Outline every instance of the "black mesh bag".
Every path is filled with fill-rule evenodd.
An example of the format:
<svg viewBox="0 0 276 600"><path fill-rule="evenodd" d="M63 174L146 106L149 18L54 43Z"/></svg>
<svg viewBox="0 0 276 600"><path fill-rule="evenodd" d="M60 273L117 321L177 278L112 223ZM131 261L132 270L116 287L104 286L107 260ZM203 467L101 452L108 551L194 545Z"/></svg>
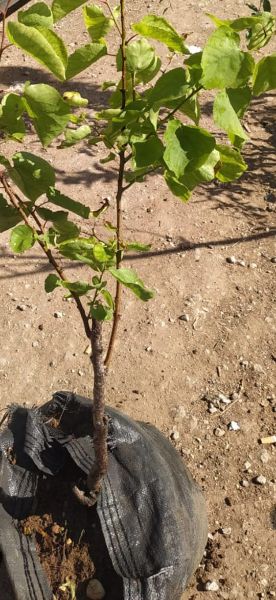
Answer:
<svg viewBox="0 0 276 600"><path fill-rule="evenodd" d="M202 557L207 537L207 521L205 503L201 492L172 444L154 427L148 424L134 421L116 410L108 407L106 413L108 420L108 443L109 455L108 472L103 481L102 488L97 504L97 511L108 552L115 572L123 578L123 600L178 600ZM18 600L52 600L52 592L39 561L32 538L23 535L17 525L17 520L31 514L40 476L58 476L68 461L72 461L85 477L94 463L93 440L91 434L91 401L67 392L58 392L51 401L39 408L27 409L16 405L10 408L7 426L0 433L0 549L13 590L14 597ZM51 425L51 418L58 418L61 426L57 429ZM10 452L17 458L14 462L10 457Z"/></svg>

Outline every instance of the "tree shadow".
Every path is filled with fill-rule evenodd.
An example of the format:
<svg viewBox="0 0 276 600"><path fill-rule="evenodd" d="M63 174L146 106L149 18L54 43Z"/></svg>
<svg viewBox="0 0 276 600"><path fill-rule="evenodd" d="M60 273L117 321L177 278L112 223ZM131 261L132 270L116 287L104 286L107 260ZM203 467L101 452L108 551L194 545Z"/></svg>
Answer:
<svg viewBox="0 0 276 600"><path fill-rule="evenodd" d="M152 250L147 252L131 253L127 253L123 259L125 261L130 260L132 261L146 259L152 259L158 257L162 257L179 253L189 252L197 249L212 248L223 246L230 246L239 243L247 243L263 239L267 239L276 235L276 228L269 231L264 231L246 236L220 239L209 240L202 242L191 242L184 238L178 237L179 242L176 246L158 250ZM46 257L42 256L39 258L41 265L36 268L27 272L25 268L20 271L17 266L13 267L12 263L14 259L14 255L5 251L0 256L0 263L4 264L5 268L8 273L0 276L0 280L6 281L10 279L31 276L35 274L43 273L47 274L53 270ZM33 254L29 255L17 257L19 261L26 265L31 264L33 262L37 263L38 256ZM81 263L75 262L74 264L64 261L62 265L65 270L75 270L85 266Z"/></svg>
<svg viewBox="0 0 276 600"><path fill-rule="evenodd" d="M62 82L58 80L49 73L38 68L34 68L27 66L9 66L1 66L1 85L12 86L18 83L22 84L29 80L31 84L42 83L52 85L62 94L66 91L77 91L84 97L88 99L89 103L93 103L93 108L100 109L98 108L106 105L109 97L110 97L110 92L106 91L102 91L101 86L91 81L91 76L89 79L88 70L85 71L86 78L81 76L73 80Z"/></svg>

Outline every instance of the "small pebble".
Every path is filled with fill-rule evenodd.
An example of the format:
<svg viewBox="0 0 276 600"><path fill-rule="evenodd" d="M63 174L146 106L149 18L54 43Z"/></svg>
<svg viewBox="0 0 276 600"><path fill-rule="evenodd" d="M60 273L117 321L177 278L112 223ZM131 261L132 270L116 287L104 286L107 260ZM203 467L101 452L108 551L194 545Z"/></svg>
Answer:
<svg viewBox="0 0 276 600"><path fill-rule="evenodd" d="M59 311L55 311L53 316L58 319L61 319L63 317L63 313Z"/></svg>
<svg viewBox="0 0 276 600"><path fill-rule="evenodd" d="M241 479L240 485L243 487L249 487L249 484L248 480L244 479L242 481Z"/></svg>
<svg viewBox="0 0 276 600"><path fill-rule="evenodd" d="M187 322L191 319L190 318L188 314L185 313L179 316L179 320Z"/></svg>
<svg viewBox="0 0 276 600"><path fill-rule="evenodd" d="M91 579L88 583L86 590L86 594L88 599L93 600L102 600L105 596L105 591L100 581L96 579Z"/></svg>
<svg viewBox="0 0 276 600"><path fill-rule="evenodd" d="M33 341L32 343L32 347L38 347L39 346L39 342L37 341Z"/></svg>
<svg viewBox="0 0 276 600"><path fill-rule="evenodd" d="M213 414L217 412L217 409L211 402L208 408L208 412L211 414Z"/></svg>
<svg viewBox="0 0 276 600"><path fill-rule="evenodd" d="M19 306L18 304L16 308L20 311L22 311L22 312L27 310L27 306L23 304L20 304Z"/></svg>
<svg viewBox="0 0 276 600"><path fill-rule="evenodd" d="M78 374L81 378L84 374L84 373L80 368L78 371Z"/></svg>
<svg viewBox="0 0 276 600"><path fill-rule="evenodd" d="M180 439L180 435L179 431L176 430L172 432L170 437L171 437L172 440L177 441Z"/></svg>
<svg viewBox="0 0 276 600"><path fill-rule="evenodd" d="M272 263L276 264L276 257L272 257L271 260Z"/></svg>
<svg viewBox="0 0 276 600"><path fill-rule="evenodd" d="M215 581L207 581L205 585L205 591L219 591L219 586L217 582Z"/></svg>
<svg viewBox="0 0 276 600"><path fill-rule="evenodd" d="M260 476L255 477L253 480L254 483L260 485L265 485L267 480L266 479L263 475L258 475Z"/></svg>
<svg viewBox="0 0 276 600"><path fill-rule="evenodd" d="M235 421L231 421L228 425L229 432L230 431L239 431L240 429L240 428L239 424Z"/></svg>
<svg viewBox="0 0 276 600"><path fill-rule="evenodd" d="M225 435L225 431L222 429L218 427L219 428L215 428L214 433L215 436L218 437L223 437Z"/></svg>
<svg viewBox="0 0 276 600"><path fill-rule="evenodd" d="M44 324L39 324L38 327L39 330L42 331L43 331L44 326L42 325Z"/></svg>
<svg viewBox="0 0 276 600"><path fill-rule="evenodd" d="M244 470L247 472L249 472L251 467L251 463L247 461L247 462L244 463Z"/></svg>
<svg viewBox="0 0 276 600"><path fill-rule="evenodd" d="M261 453L260 458L261 462L264 464L268 463L270 459L270 455L268 451L267 450L263 450Z"/></svg>
<svg viewBox="0 0 276 600"><path fill-rule="evenodd" d="M250 263L250 268L255 269L257 268L257 264L253 262L254 263Z"/></svg>
<svg viewBox="0 0 276 600"><path fill-rule="evenodd" d="M233 256L228 257L226 258L226 262L230 264L235 264L237 263L237 259Z"/></svg>
<svg viewBox="0 0 276 600"><path fill-rule="evenodd" d="M244 260L240 259L238 259L237 262L238 265L244 267L246 266L246 264Z"/></svg>
<svg viewBox="0 0 276 600"><path fill-rule="evenodd" d="M231 527L226 527L228 528L221 528L221 530L220 530L222 534L226 536L230 536L232 532L232 531Z"/></svg>
<svg viewBox="0 0 276 600"><path fill-rule="evenodd" d="M218 397L220 401L224 403L225 404L230 404L231 402L230 398L225 395L226 394L220 393L219 393Z"/></svg>

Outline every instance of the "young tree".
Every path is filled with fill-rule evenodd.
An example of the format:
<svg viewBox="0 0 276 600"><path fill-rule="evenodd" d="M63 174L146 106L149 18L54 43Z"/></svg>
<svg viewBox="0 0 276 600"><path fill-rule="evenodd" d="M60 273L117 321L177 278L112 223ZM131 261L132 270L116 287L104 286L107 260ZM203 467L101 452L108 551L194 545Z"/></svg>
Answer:
<svg viewBox="0 0 276 600"><path fill-rule="evenodd" d="M105 107L90 120L85 110L88 101L77 92L65 91L62 96L54 86L26 82L22 92L13 92L2 95L0 109L0 126L2 139L23 142L31 130L36 132L42 146L47 147L57 138L61 139L60 148L72 146L83 140L89 145L105 144L108 153L101 163L112 163L117 168L116 223L105 222L106 237L99 237L95 226L109 208L109 201L94 209L63 194L57 188L54 168L42 158L26 151L16 152L10 161L1 154L0 232L11 229L10 244L13 252L23 253L38 243L54 271L46 278L45 287L47 294L60 287L73 298L92 348L91 360L94 374L93 409L93 435L97 465L88 476L86 490L74 489L77 496L89 506L96 501L107 466L107 427L104 414L105 371L109 365L121 309L121 287L125 286L144 302L154 295L132 269L122 267L123 256L128 250L145 251L149 248L135 241L125 242L121 222L121 204L124 193L132 186L141 185L149 174L162 173L168 187L181 201L187 202L196 186L216 179L224 183L240 177L247 167L240 151L248 139L241 120L254 97L276 87L276 55L270 54L255 62L253 54L268 43L275 31L275 18L271 15L269 1L263 0L260 10L251 6L253 15L230 20L222 20L209 14L216 28L208 39L203 50L192 52L184 39L163 16L146 15L128 31L126 25L125 0L120 0L120 6L113 7L105 0L99 6L80 0L53 0L51 7L41 1L18 13L18 20L8 22L3 13L0 58L10 43L16 45L46 68L61 82L67 82L109 53L106 37L113 30L119 39L116 57L117 80L104 82L101 87L109 92ZM91 41L70 54L55 27L59 20L82 5L84 23ZM228 135L228 143L218 143L214 135L200 126L200 101L203 90L215 90L213 109L213 122ZM62 257L90 267L92 274L87 280L70 281L63 268ZM113 320L111 335L105 358L102 341L102 324L108 320ZM168 64L164 67L154 45L155 41L164 44L170 54ZM116 280L115 298L110 291L110 279ZM173 56L178 56L179 67L170 68ZM247 51L241 49L241 37L245 34ZM74 222L69 213L79 218Z"/></svg>

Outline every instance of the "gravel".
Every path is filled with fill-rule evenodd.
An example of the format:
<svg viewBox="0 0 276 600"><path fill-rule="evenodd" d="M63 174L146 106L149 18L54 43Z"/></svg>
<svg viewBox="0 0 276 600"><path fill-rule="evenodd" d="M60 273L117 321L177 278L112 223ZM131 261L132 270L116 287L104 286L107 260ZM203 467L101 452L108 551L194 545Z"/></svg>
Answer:
<svg viewBox="0 0 276 600"><path fill-rule="evenodd" d="M262 475L257 475L259 476L256 476L253 480L254 483L260 485L265 485L267 480L266 481L266 477Z"/></svg>
<svg viewBox="0 0 276 600"><path fill-rule="evenodd" d="M212 581L207 581L205 585L205 591L219 591L219 587L218 583L214 580Z"/></svg>

